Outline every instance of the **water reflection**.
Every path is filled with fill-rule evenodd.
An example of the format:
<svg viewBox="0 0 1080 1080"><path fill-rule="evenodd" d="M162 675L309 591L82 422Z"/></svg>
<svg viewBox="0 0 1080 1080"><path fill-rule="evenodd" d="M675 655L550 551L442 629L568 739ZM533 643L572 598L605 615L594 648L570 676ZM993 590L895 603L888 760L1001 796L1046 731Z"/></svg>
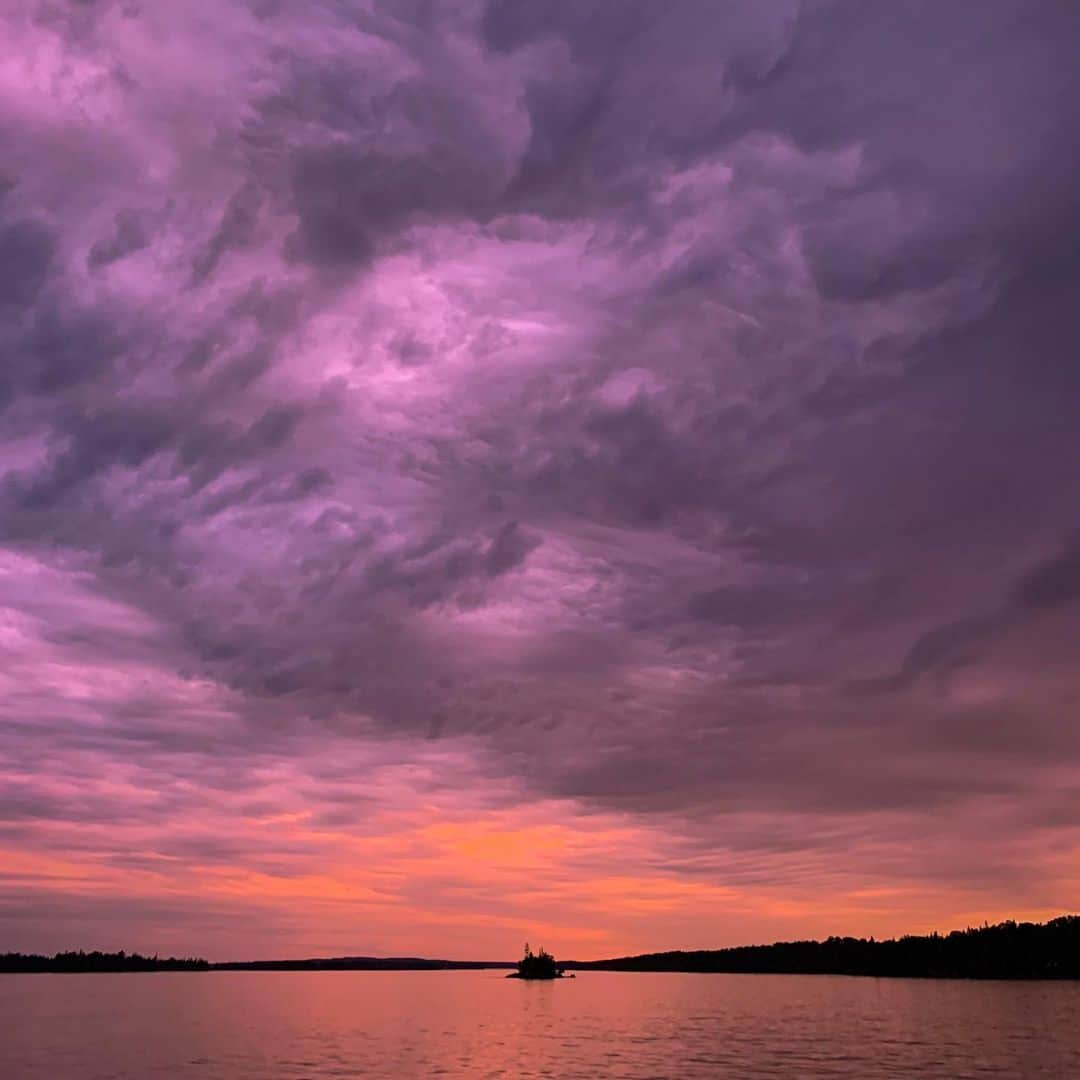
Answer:
<svg viewBox="0 0 1080 1080"><path fill-rule="evenodd" d="M5 1080L170 1077L230 1080L277 1077L645 1077L856 1077L861 1078L1080 1077L1080 985L1062 983L975 983L785 976L586 973L574 981L535 983L507 981L500 972L222 972L0 977L0 1074Z"/></svg>

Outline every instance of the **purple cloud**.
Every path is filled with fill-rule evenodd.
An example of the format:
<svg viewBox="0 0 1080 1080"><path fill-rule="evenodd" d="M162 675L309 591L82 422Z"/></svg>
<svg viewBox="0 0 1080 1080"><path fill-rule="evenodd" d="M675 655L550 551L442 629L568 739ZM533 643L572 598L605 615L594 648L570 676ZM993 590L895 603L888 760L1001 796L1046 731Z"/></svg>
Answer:
<svg viewBox="0 0 1080 1080"><path fill-rule="evenodd" d="M409 950L403 923L456 928L485 955L543 910L542 898L497 899L513 836L545 837L562 930L588 950L669 947L688 924L702 945L798 930L901 930L976 915L1056 912L1070 901L1079 824L1066 796L1076 783L1077 516L1068 496L1080 480L1072 334L1077 295L1076 22L1066 4L780 3L310 3L68 4L46 0L0 18L10 54L0 74L0 404L0 839L18 871L0 881L0 929L12 946L62 947L99 925L122 927L141 896L148 944L183 911L191 935L167 948L265 948L236 923L248 903L300 948L347 941L347 917L323 936L295 913L303 895L268 879L342 883L389 906L370 924ZM625 877L684 913L645 929L646 900L604 939L593 908ZM457 856L478 926L437 901ZM337 849L372 866L363 886L341 871ZM164 865L196 882L181 896L162 885ZM737 913L728 925L708 921L719 895Z"/></svg>

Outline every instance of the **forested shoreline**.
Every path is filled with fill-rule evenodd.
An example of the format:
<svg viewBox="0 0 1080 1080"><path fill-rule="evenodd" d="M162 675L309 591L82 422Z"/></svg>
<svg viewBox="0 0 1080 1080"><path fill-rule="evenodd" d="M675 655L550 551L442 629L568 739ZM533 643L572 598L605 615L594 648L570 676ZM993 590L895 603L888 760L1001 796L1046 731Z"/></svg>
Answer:
<svg viewBox="0 0 1080 1080"><path fill-rule="evenodd" d="M830 937L823 941L798 941L710 950L662 952L595 961L559 961L560 969L598 971L850 975L892 977L987 979L1080 979L1080 915L1065 915L1041 924L1010 921L942 934L910 935L879 941L872 938ZM200 958L180 958L81 950L63 952L50 956L18 953L0 954L0 973L57 973L244 970L278 971L317 970L469 970L515 968L515 963L500 961L462 961L416 958L345 957L212 963Z"/></svg>
<svg viewBox="0 0 1080 1080"><path fill-rule="evenodd" d="M942 934L908 935L895 939L881 940L834 936L822 941L799 941L713 950L661 952L565 966L588 970L724 973L829 974L899 977L990 979L1080 979L1080 916L1068 915L1040 924L1009 921Z"/></svg>

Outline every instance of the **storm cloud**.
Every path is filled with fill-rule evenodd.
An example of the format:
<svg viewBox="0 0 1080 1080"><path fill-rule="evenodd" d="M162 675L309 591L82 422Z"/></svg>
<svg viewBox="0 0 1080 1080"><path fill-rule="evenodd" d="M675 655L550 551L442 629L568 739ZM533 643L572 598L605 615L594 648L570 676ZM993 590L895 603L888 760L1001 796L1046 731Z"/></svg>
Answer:
<svg viewBox="0 0 1080 1080"><path fill-rule="evenodd" d="M1068 2L936 3L448 0L426 3L194 1L179 5L33 0L0 17L8 58L0 73L0 701L0 940L13 947L105 946L252 955L261 951L444 952L501 954L539 922L583 956L837 931L896 932L991 916L1058 914L1076 896L1080 757L1074 641L1080 625L1080 436L1075 314L1080 308L1080 128L1073 122L1080 23ZM537 892L511 884L526 864Z"/></svg>

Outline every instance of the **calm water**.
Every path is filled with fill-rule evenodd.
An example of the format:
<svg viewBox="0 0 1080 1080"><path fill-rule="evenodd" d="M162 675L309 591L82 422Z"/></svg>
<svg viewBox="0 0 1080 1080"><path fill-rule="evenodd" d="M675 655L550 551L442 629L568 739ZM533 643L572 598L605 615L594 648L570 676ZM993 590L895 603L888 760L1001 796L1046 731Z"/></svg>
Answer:
<svg viewBox="0 0 1080 1080"><path fill-rule="evenodd" d="M498 972L312 973L220 973L0 976L0 1075L4 1080L177 1077L183 1078L418 1077L746 1078L891 1077L943 1078L1028 1077L1080 1078L1080 985L900 981L831 977L589 973L556 984L507 982Z"/></svg>

